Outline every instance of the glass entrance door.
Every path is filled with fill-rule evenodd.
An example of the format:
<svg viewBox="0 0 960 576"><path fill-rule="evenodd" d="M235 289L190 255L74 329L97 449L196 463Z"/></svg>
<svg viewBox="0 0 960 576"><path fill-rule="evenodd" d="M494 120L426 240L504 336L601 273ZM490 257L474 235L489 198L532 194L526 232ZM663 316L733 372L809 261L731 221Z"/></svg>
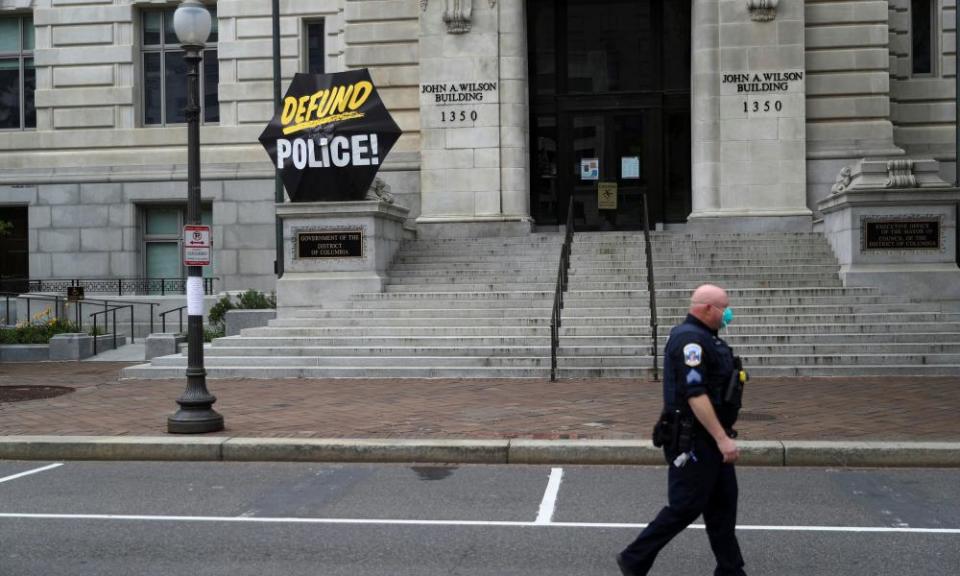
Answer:
<svg viewBox="0 0 960 576"><path fill-rule="evenodd" d="M560 196L562 206L567 207L569 194L573 195L574 224L577 230L638 230L643 228L643 194L647 194L651 204L651 213L660 214L659 198L649 194L650 188L657 188L659 171L653 168L659 164L656 130L656 113L638 111L631 113L616 112L573 114L566 116L568 134L562 138L564 165L571 167L558 182L559 190L569 192Z"/></svg>
<svg viewBox="0 0 960 576"><path fill-rule="evenodd" d="M530 71L531 135L531 210L538 225L562 224L566 221L568 201L573 196L575 222L579 230L635 230L643 228L643 194L648 195L650 224L685 221L690 210L690 0L528 0L528 38Z"/></svg>

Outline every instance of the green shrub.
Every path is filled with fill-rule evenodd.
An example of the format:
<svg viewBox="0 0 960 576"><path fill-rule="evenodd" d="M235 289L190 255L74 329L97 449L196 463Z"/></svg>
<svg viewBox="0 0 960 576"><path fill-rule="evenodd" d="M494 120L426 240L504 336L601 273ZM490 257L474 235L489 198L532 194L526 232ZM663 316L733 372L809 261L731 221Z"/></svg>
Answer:
<svg viewBox="0 0 960 576"><path fill-rule="evenodd" d="M238 296L237 309L271 309L276 308L276 300L273 293L267 294L254 290L249 290Z"/></svg>
<svg viewBox="0 0 960 576"><path fill-rule="evenodd" d="M225 331L225 315L227 311L236 308L229 295L225 295L218 300L211 308L208 315L209 325L212 330L223 332Z"/></svg>
<svg viewBox="0 0 960 576"><path fill-rule="evenodd" d="M208 316L209 327L205 332L205 336L209 334L214 338L221 337L225 334L225 315L227 311L234 309L271 309L276 308L276 299L273 293L265 294L256 290L247 290L236 297L235 301L228 295L223 295L211 308ZM209 336L206 341L210 341Z"/></svg>

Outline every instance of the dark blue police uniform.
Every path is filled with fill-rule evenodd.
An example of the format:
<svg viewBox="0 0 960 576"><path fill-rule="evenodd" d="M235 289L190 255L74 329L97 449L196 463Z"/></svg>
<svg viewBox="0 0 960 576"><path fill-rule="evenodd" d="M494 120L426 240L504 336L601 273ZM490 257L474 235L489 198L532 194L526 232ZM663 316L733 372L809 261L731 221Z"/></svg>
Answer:
<svg viewBox="0 0 960 576"><path fill-rule="evenodd" d="M663 390L665 408L669 411L679 409L683 418L694 420L690 459L680 468L672 463L682 452L668 442L664 446L664 454L668 464L668 503L635 541L622 552L619 560L625 568L638 575L646 575L660 550L675 536L702 514L710 544L717 561L715 576L744 576L744 563L735 534L738 489L734 465L723 463L723 457L714 440L699 424L686 400L704 394L709 396L722 425L730 431L737 417L737 410L723 405L723 395L735 366L732 349L715 332L692 315L688 315L683 323L673 328L665 348Z"/></svg>

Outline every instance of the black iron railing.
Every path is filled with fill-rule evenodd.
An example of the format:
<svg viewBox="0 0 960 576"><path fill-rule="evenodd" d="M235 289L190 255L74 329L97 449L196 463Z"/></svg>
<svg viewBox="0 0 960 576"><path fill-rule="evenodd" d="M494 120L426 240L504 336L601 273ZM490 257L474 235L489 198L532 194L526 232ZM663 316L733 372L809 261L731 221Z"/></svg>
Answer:
<svg viewBox="0 0 960 576"><path fill-rule="evenodd" d="M656 293L653 262L652 247L650 236L650 232L647 195L645 191L642 193L643 209L643 219L648 289L650 312L650 323L652 339L651 353L653 358L654 381L659 379L658 360L658 324L656 298Z"/></svg>
<svg viewBox="0 0 960 576"><path fill-rule="evenodd" d="M40 292L66 292L69 287L83 287L85 292L100 293L107 293L119 295L171 295L186 294L186 278L100 278L78 279L53 279L0 279L0 291L25 293ZM203 282L205 295L212 295L214 291L214 283L219 279L215 277L204 277Z"/></svg>
<svg viewBox="0 0 960 576"><path fill-rule="evenodd" d="M569 282L569 266L574 229L573 210L573 196L571 193L569 201L564 241L561 251L551 321L551 381L556 382L557 364L557 350L559 346L559 332L562 323L563 295L567 290Z"/></svg>
<svg viewBox="0 0 960 576"><path fill-rule="evenodd" d="M154 309L161 304L153 302L122 301L86 298L82 300L71 302L64 296L40 294L24 294L4 292L0 292L0 296L5 300L5 324L10 325L10 306L11 300L15 303L17 299L24 300L26 305L26 322L32 321L33 315L34 301L47 302L53 302L54 317L66 319L66 312L68 304L74 307L74 320L79 330L83 330L84 306L91 307L101 307L104 309L97 313L104 313L112 307L121 308L130 308L131 342L135 337L134 327L136 322L136 307L148 307L148 320L150 333L154 332ZM89 313L88 317L94 315Z"/></svg>
<svg viewBox="0 0 960 576"><path fill-rule="evenodd" d="M131 344L134 340L133 334L134 330L134 314L132 305L122 305L111 307L88 315L93 319L93 354L97 356L98 328L97 317L102 314L104 315L104 328L107 324L107 318L106 314L112 313L112 329L113 349L117 349L117 325L116 312L121 309L130 308L131 310L130 316L131 320Z"/></svg>
<svg viewBox="0 0 960 576"><path fill-rule="evenodd" d="M178 324L179 326L178 333L183 333L183 312L188 306L180 306L180 307L165 311L159 314L161 320L162 332L166 334L166 316L174 312L178 312Z"/></svg>

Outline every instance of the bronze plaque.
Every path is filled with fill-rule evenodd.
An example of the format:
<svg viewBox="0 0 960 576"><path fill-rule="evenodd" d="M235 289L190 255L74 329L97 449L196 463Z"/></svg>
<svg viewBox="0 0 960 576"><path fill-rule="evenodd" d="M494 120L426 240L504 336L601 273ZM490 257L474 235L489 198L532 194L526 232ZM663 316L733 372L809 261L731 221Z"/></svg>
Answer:
<svg viewBox="0 0 960 576"><path fill-rule="evenodd" d="M615 182L598 182L598 209L603 210L617 210L618 190L618 184Z"/></svg>
<svg viewBox="0 0 960 576"><path fill-rule="evenodd" d="M297 232L297 258L363 258L363 234L362 230L347 230L339 231Z"/></svg>
<svg viewBox="0 0 960 576"><path fill-rule="evenodd" d="M861 243L862 251L873 250L905 250L940 249L942 240L940 219L932 217L920 218L872 218L863 220L861 226Z"/></svg>
<svg viewBox="0 0 960 576"><path fill-rule="evenodd" d="M70 302L77 302L84 299L84 287L72 286L67 288L67 300Z"/></svg>

